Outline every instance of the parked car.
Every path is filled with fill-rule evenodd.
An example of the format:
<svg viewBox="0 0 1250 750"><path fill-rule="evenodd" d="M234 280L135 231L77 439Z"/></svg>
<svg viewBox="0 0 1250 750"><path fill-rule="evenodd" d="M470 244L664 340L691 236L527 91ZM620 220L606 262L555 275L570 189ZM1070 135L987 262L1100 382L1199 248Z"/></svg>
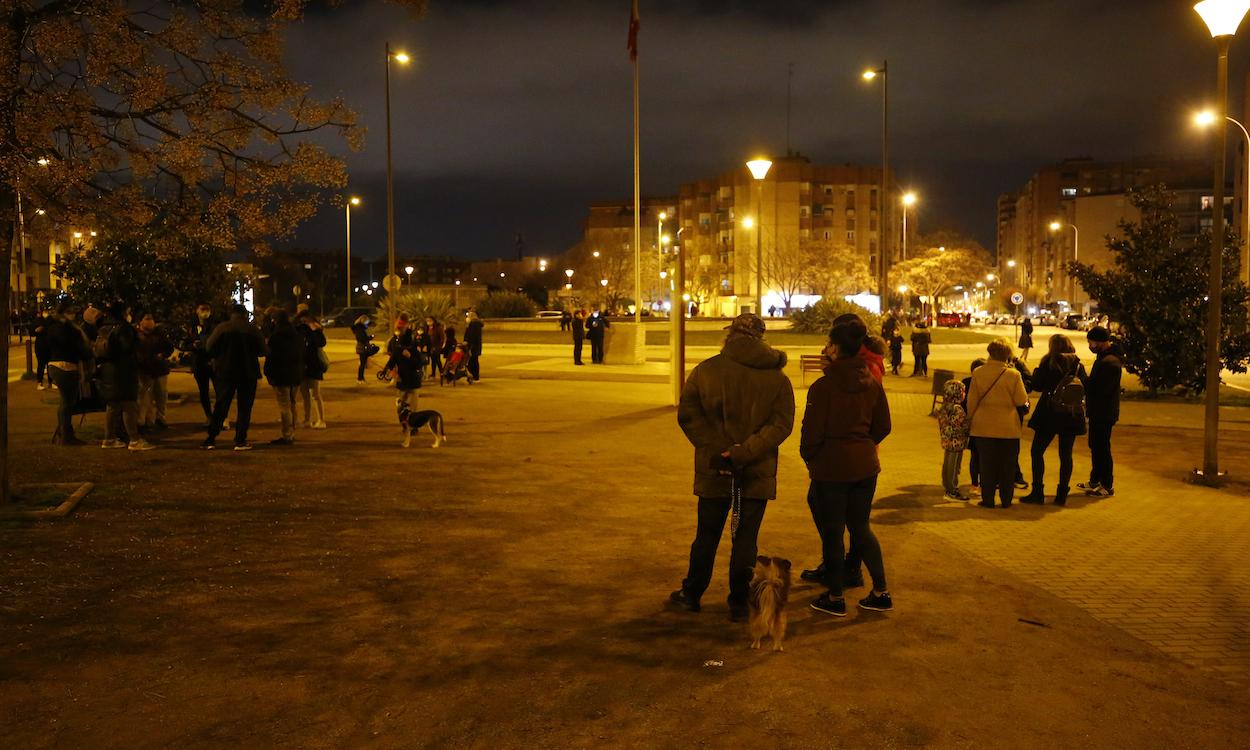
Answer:
<svg viewBox="0 0 1250 750"><path fill-rule="evenodd" d="M1073 313L1064 317L1061 323L1061 327L1067 330L1088 330L1088 325L1085 317L1079 314Z"/></svg>
<svg viewBox="0 0 1250 750"><path fill-rule="evenodd" d="M356 319L363 314L371 315L375 312L373 308L363 307L347 307L337 309L321 319L321 324L325 327L346 327L351 326Z"/></svg>
<svg viewBox="0 0 1250 750"><path fill-rule="evenodd" d="M956 312L941 312L937 314L936 325L940 327L965 327L969 324L970 318L969 314Z"/></svg>

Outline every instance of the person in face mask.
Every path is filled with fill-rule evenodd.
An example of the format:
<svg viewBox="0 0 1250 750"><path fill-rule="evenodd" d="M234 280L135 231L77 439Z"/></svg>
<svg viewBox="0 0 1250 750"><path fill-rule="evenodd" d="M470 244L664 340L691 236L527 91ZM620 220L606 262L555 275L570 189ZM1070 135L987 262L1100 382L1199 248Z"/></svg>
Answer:
<svg viewBox="0 0 1250 750"><path fill-rule="evenodd" d="M385 369L394 379L401 398L414 411L417 405L417 391L421 386L423 370L423 361L419 354L418 344L410 327L407 315L400 313L395 322L395 333L388 342L387 351L389 357Z"/></svg>
<svg viewBox="0 0 1250 750"><path fill-rule="evenodd" d="M167 383L170 370L169 358L174 348L162 328L157 326L153 314L147 313L142 316L138 328L139 410L140 428L144 430L165 429L167 425L165 419L167 396Z"/></svg>
<svg viewBox="0 0 1250 750"><path fill-rule="evenodd" d="M211 307L204 302L196 306L195 316L187 331L187 339L184 347L191 351L191 369L198 388L200 402L205 418L205 428L210 423L213 411L213 401L210 397L209 390L213 380L213 369L212 360L206 349L206 342L216 326L217 322L214 318Z"/></svg>

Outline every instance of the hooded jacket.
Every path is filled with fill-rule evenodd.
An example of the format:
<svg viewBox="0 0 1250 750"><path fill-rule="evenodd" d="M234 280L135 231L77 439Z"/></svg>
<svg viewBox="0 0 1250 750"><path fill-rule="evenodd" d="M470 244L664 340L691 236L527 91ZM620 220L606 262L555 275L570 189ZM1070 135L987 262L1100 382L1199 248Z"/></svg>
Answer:
<svg viewBox="0 0 1250 750"><path fill-rule="evenodd" d="M1115 424L1118 420L1120 409L1121 383L1124 353L1118 342L1113 342L1109 348L1099 353L1091 369L1086 386L1087 417L1091 423L1106 424Z"/></svg>
<svg viewBox="0 0 1250 750"><path fill-rule="evenodd" d="M720 473L723 452L728 451L733 467L742 473L742 497L757 499L775 498L779 447L793 430L795 411L793 387L784 370L787 358L784 352L773 349L760 339L747 336L730 336L720 353L695 367L683 389L678 408L678 423L695 449L694 494L700 497L721 498L731 496L732 477Z"/></svg>
<svg viewBox="0 0 1250 750"><path fill-rule="evenodd" d="M809 390L801 431L800 454L807 465L811 480L819 481L854 482L880 474L877 446L891 432L891 420L888 404L883 387L872 375L866 362L859 356L838 358L825 368L823 376L815 381Z"/></svg>
<svg viewBox="0 0 1250 750"><path fill-rule="evenodd" d="M956 380L951 380L946 382L943 388L943 404L937 411L937 417L941 447L946 451L962 451L967 448L969 440L969 424L964 404L966 400L966 392L964 382Z"/></svg>

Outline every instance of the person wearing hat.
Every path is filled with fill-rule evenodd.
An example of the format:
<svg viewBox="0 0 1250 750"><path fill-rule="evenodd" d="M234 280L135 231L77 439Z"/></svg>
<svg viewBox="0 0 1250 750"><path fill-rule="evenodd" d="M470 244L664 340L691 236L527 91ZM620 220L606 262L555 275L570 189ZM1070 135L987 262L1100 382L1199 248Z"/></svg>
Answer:
<svg viewBox="0 0 1250 750"><path fill-rule="evenodd" d="M755 314L745 313L732 320L721 353L697 365L683 388L678 406L678 423L695 449L693 490L698 499L697 531L690 551L688 571L681 588L670 595L671 602L698 613L701 598L711 581L716 553L727 518L732 512L728 602L731 620L745 620L748 614L748 594L757 552L757 537L768 500L775 497L779 447L793 430L795 411L793 386L784 372L787 356L764 342L765 322Z"/></svg>
<svg viewBox="0 0 1250 750"><path fill-rule="evenodd" d="M1105 497L1114 495L1113 482L1113 459L1111 449L1111 436L1112 430L1119 417L1123 352L1118 342L1113 341L1109 330L1102 326L1097 326L1088 331L1087 338L1090 350L1096 355L1086 386L1086 410L1088 421L1088 441L1091 457L1091 469L1089 482L1076 485L1088 496Z"/></svg>

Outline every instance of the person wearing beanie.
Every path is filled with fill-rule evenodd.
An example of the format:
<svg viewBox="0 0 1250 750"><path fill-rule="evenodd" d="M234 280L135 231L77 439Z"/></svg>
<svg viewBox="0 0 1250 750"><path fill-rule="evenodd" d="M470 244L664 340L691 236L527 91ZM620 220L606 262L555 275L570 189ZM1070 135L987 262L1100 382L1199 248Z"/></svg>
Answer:
<svg viewBox="0 0 1250 750"><path fill-rule="evenodd" d="M1091 457L1091 469L1089 482L1076 485L1088 496L1105 497L1114 495L1113 460L1111 445L1112 429L1118 420L1120 408L1121 382L1124 354L1118 342L1114 341L1109 330L1102 326L1096 326L1087 333L1087 342L1096 359L1090 371L1086 389L1086 410L1088 421L1088 441Z"/></svg>

